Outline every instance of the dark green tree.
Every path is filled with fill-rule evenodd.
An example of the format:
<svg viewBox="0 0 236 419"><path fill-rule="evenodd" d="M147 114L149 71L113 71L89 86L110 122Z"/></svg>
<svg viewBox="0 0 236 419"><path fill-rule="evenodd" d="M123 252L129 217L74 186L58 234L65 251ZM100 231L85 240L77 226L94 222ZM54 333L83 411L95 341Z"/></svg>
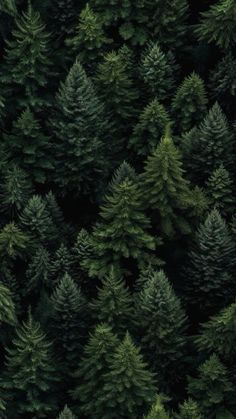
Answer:
<svg viewBox="0 0 236 419"><path fill-rule="evenodd" d="M234 279L234 274L236 261L235 256L235 245L225 222L220 215L218 211L214 209L207 216L205 222L201 224L197 232L193 248L188 254L186 267L184 275L185 279L185 289L187 301L195 312L204 316L211 314L215 314L219 309L232 301L235 290Z"/></svg>
<svg viewBox="0 0 236 419"><path fill-rule="evenodd" d="M189 131L193 126L200 123L205 115L207 111L207 98L206 91L204 86L204 82L199 75L193 72L190 76L186 77L178 89L172 103L172 110L179 132Z"/></svg>
<svg viewBox="0 0 236 419"><path fill-rule="evenodd" d="M46 15L45 16L53 32L57 42L56 43L62 50L62 46L64 39L71 35L75 32L77 20L82 7L87 3L83 0L79 1L75 0L50 0ZM42 2L39 0L39 6Z"/></svg>
<svg viewBox="0 0 236 419"><path fill-rule="evenodd" d="M156 400L152 407L150 411L144 418L145 419L171 419L171 417L167 412L164 405L165 399L166 398L160 395L157 395Z"/></svg>
<svg viewBox="0 0 236 419"><path fill-rule="evenodd" d="M174 417L177 419L203 419L203 417L200 411L200 409L196 401L195 401L190 398L185 401L179 407L179 413Z"/></svg>
<svg viewBox="0 0 236 419"><path fill-rule="evenodd" d="M15 0L3 0L0 5L0 11L2 11L9 14L15 15L16 11L16 5Z"/></svg>
<svg viewBox="0 0 236 419"><path fill-rule="evenodd" d="M206 185L207 187L207 191L209 202L209 204L219 210L223 217L231 216L235 209L236 203L233 192L233 182L231 179L229 172L225 169L223 165L220 165L220 167L214 171L208 180Z"/></svg>
<svg viewBox="0 0 236 419"><path fill-rule="evenodd" d="M12 295L9 289L1 282L0 285L0 323L1 327L5 322L6 324L15 325L16 322L15 305L12 298ZM1 407L0 410L1 412Z"/></svg>
<svg viewBox="0 0 236 419"><path fill-rule="evenodd" d="M51 289L51 277L50 279L51 271L51 262L49 252L44 247L40 246L36 251L31 260L26 271L26 282L24 292L29 293L35 293L39 295L44 289Z"/></svg>
<svg viewBox="0 0 236 419"><path fill-rule="evenodd" d="M199 367L199 374L197 378L189 378L188 391L189 395L195 399L198 403L202 414L204 418L214 419L217 418L234 418L236 413L236 405L234 395L236 390L235 387L230 380L228 371L220 360L217 355L213 354L209 359Z"/></svg>
<svg viewBox="0 0 236 419"><path fill-rule="evenodd" d="M27 321L21 326L16 329L16 336L13 342L12 348L7 348L6 365L6 369L1 378L1 386L6 390L7 398L7 411L8 417L16 417L30 415L40 418L51 414L55 411L56 405L53 393L56 380L56 371L52 361L51 352L51 345L47 340L38 323L33 320L30 313Z"/></svg>
<svg viewBox="0 0 236 419"><path fill-rule="evenodd" d="M66 405L61 413L59 414L58 419L76 419L76 417L68 407L67 405Z"/></svg>
<svg viewBox="0 0 236 419"><path fill-rule="evenodd" d="M128 162L124 161L120 164L120 165L114 172L111 180L108 186L108 192L112 192L113 191L115 186L119 184L120 184L126 180L129 180L133 182L136 182L137 178L137 173L136 173L134 168Z"/></svg>
<svg viewBox="0 0 236 419"><path fill-rule="evenodd" d="M101 413L103 418L104 412L101 412L100 405L99 395L104 385L105 381L104 375L109 371L109 363L115 350L117 347L119 342L117 337L112 332L111 328L105 324L97 325L94 332L90 334L90 338L84 349L84 355L80 362L79 367L75 374L75 378L78 379L78 385L72 393L73 398L77 401L79 401L81 412L95 419L101 419Z"/></svg>
<svg viewBox="0 0 236 419"><path fill-rule="evenodd" d="M153 271L152 275L148 275L139 294L136 299L136 317L141 335L141 344L146 354L149 364L157 375L161 390L165 391L178 382L183 366L186 341L186 327L187 329L186 317L179 300L163 271Z"/></svg>
<svg viewBox="0 0 236 419"><path fill-rule="evenodd" d="M236 40L236 36L235 32L236 26L236 3L232 0L218 0L215 4L211 5L209 9L201 13L201 18L200 22L196 27L196 34L199 40L205 41L209 43L214 42L218 46L224 50L228 49L235 44Z"/></svg>
<svg viewBox="0 0 236 419"><path fill-rule="evenodd" d="M74 262L72 254L70 252L66 246L62 243L58 250L56 252L51 264L51 271L53 276L57 283L58 283L65 274L73 274L73 266Z"/></svg>
<svg viewBox="0 0 236 419"><path fill-rule="evenodd" d="M27 247L29 244L29 237L13 222L4 226L0 232L0 258L12 259L13 260L17 258L24 258L28 252Z"/></svg>

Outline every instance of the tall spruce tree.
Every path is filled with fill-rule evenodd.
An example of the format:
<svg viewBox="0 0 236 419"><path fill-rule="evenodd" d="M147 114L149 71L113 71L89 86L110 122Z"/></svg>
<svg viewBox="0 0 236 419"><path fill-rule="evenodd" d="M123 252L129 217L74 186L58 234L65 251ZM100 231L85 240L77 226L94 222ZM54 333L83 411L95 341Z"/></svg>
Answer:
<svg viewBox="0 0 236 419"><path fill-rule="evenodd" d="M6 260L10 259L14 260L17 258L24 259L28 252L29 238L14 222L13 222L4 226L0 232L0 258L4 260L4 257Z"/></svg>
<svg viewBox="0 0 236 419"><path fill-rule="evenodd" d="M167 412L164 405L165 397L158 395L157 394L156 401L153 405L149 413L143 418L146 419L171 419L171 417Z"/></svg>
<svg viewBox="0 0 236 419"><path fill-rule="evenodd" d="M24 292L29 293L37 294L38 295L46 289L51 289L51 277L50 279L51 271L51 264L50 255L46 248L40 246L36 251L31 260L26 271L26 282Z"/></svg>
<svg viewBox="0 0 236 419"><path fill-rule="evenodd" d="M73 274L73 265L74 263L73 256L65 245L62 243L60 247L56 251L51 264L51 271L54 279L57 283L63 278L65 274Z"/></svg>
<svg viewBox="0 0 236 419"><path fill-rule="evenodd" d="M76 417L68 407L67 405L66 405L61 413L59 414L58 419L76 419Z"/></svg>
<svg viewBox="0 0 236 419"><path fill-rule="evenodd" d="M163 271L153 271L146 279L141 290L136 299L136 317L140 332L141 345L152 369L158 376L158 380L161 391L168 392L171 386L175 386L181 375L180 373L183 367L186 341L186 330L187 328L186 317L181 305L180 301L175 294L173 289Z"/></svg>
<svg viewBox="0 0 236 419"><path fill-rule="evenodd" d="M233 190L233 182L228 171L224 167L222 164L220 167L214 171L208 180L206 185L207 187L207 191L209 202L209 204L219 210L223 217L231 216L234 211L235 211L236 201L234 197Z"/></svg>

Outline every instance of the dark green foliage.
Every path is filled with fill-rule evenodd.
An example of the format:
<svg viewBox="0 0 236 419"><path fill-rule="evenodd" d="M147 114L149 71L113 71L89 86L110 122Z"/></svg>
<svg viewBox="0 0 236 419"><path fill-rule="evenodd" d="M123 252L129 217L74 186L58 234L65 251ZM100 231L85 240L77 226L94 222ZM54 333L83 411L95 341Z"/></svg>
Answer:
<svg viewBox="0 0 236 419"><path fill-rule="evenodd" d="M60 193L72 190L76 192L88 192L94 180L103 177L106 172L106 166L105 155L107 122L104 112L103 106L96 94L92 83L86 74L80 63L77 60L72 67L64 83L62 83L56 98L57 113L52 122L52 128L57 139L55 147L57 162L55 170L55 181L60 189Z"/></svg>
<svg viewBox="0 0 236 419"><path fill-rule="evenodd" d="M25 416L28 414L39 418L44 417L51 413L55 409L56 405L53 396L53 390L56 379L56 373L51 356L51 345L47 340L41 329L39 324L33 320L30 313L27 321L21 326L16 328L16 336L13 341L13 345L11 349L7 349L6 362L6 369L1 378L1 386L5 389L9 391L9 401L7 404L7 411L8 417L14 417Z"/></svg>
<svg viewBox="0 0 236 419"><path fill-rule="evenodd" d="M209 43L214 42L215 44L223 49L227 49L235 44L236 40L236 36L235 32L236 26L236 3L232 0L218 0L215 4L211 5L207 11L201 13L201 19L200 23L196 28L196 33L199 40L203 40L209 42Z"/></svg>
<svg viewBox="0 0 236 419"><path fill-rule="evenodd" d="M25 291L28 293L40 293L44 289L50 288L51 286L50 276L51 272L51 265L50 256L48 252L44 247L40 246L36 251L31 261L28 266L26 273L26 280Z"/></svg>
<svg viewBox="0 0 236 419"><path fill-rule="evenodd" d="M68 405L66 405L63 410L58 417L58 419L76 419L76 417L67 406Z"/></svg>
<svg viewBox="0 0 236 419"><path fill-rule="evenodd" d="M8 161L16 163L19 167L25 171L34 182L43 183L47 180L52 172L53 166L52 146L48 137L43 133L39 123L32 112L28 109L24 110L18 119L13 124L12 130L9 135L6 135L5 142L5 147L6 157Z"/></svg>
<svg viewBox="0 0 236 419"><path fill-rule="evenodd" d="M19 212L23 209L32 193L32 185L27 174L21 169L14 165L11 168L7 169L3 176L3 177L0 189L0 201L1 211L7 214L12 217L19 214Z"/></svg>
<svg viewBox="0 0 236 419"><path fill-rule="evenodd" d="M17 258L22 258L26 255L27 251L27 247L29 244L29 238L14 222L6 225L4 227L0 232L0 258L13 259L13 260Z"/></svg>
<svg viewBox="0 0 236 419"><path fill-rule="evenodd" d="M186 340L186 317L181 305L180 301L176 296L173 289L163 271L154 271L148 275L136 300L136 316L141 336L141 344L145 352L151 368L157 373L161 391L168 390L170 386L178 381L183 367L183 363Z"/></svg>
<svg viewBox="0 0 236 419"><path fill-rule="evenodd" d="M79 385L75 389L72 394L74 399L79 401L80 408L83 413L97 419L101 418L101 414L99 395L104 384L106 382L105 375L108 371L109 367L109 363L119 342L116 336L112 332L111 328L105 324L101 324L96 327L94 333L90 335L90 339L84 349L84 355L75 374L75 378L78 378Z"/></svg>
<svg viewBox="0 0 236 419"><path fill-rule="evenodd" d="M137 173L136 173L134 168L130 164L125 161L123 161L119 167L114 171L112 178L108 186L108 191L112 193L116 185L120 184L126 180L129 180L133 182L136 182L137 178Z"/></svg>
<svg viewBox="0 0 236 419"><path fill-rule="evenodd" d="M16 7L15 0L2 0L1 4L0 5L0 11L2 11L6 13L14 15L16 12Z"/></svg>
<svg viewBox="0 0 236 419"><path fill-rule="evenodd" d="M217 209L210 212L205 221L199 228L196 235L193 251L189 252L187 266L185 272L185 285L187 298L190 305L198 312L210 314L215 313L217 309L232 301L235 288L234 281L234 275L236 259L235 258L235 245L225 222L221 217Z"/></svg>
<svg viewBox="0 0 236 419"><path fill-rule="evenodd" d="M154 99L144 108L139 117L139 121L135 126L131 137L129 142L129 146L137 155L142 157L146 157L153 152L156 148L164 132L166 127L170 122L170 118L166 110L163 105L159 103L157 99Z"/></svg>
<svg viewBox="0 0 236 419"><path fill-rule="evenodd" d="M175 120L178 128L180 132L189 131L195 124L199 124L205 115L207 111L207 98L206 91L204 86L204 82L194 71L190 76L186 77L182 83L179 87L172 103L172 111L175 116Z"/></svg>
<svg viewBox="0 0 236 419"><path fill-rule="evenodd" d="M114 333L121 335L132 327L132 323L134 322L134 313L132 297L125 285L124 279L117 274L113 268L110 272L102 281L102 287L98 289L98 293L97 297L90 305L94 318L98 322L103 322L109 325Z"/></svg>
<svg viewBox="0 0 236 419"><path fill-rule="evenodd" d="M45 15L50 24L50 26L53 30L53 33L56 39L62 42L64 38L74 33L80 10L86 3L82 0L81 1L75 0L50 0L49 2L48 13ZM39 0L39 5L41 2ZM46 4L47 0L45 0Z"/></svg>
<svg viewBox="0 0 236 419"><path fill-rule="evenodd" d="M209 179L207 183L207 192L209 199L209 204L219 210L219 211L224 217L232 215L235 209L236 202L233 193L233 183L230 177L229 172L225 169L223 165L222 165L213 172Z"/></svg>
<svg viewBox="0 0 236 419"><path fill-rule="evenodd" d="M56 252L51 264L51 271L54 278L57 282L67 273L69 274L73 273L73 258L71 254L65 245L62 243L58 250Z"/></svg>
<svg viewBox="0 0 236 419"><path fill-rule="evenodd" d="M156 402L153 405L148 415L143 418L146 419L171 419L171 417L167 412L163 403L164 400L165 402L165 398L162 396L158 395L156 398Z"/></svg>
<svg viewBox="0 0 236 419"><path fill-rule="evenodd" d="M198 378L189 378L188 392L198 403L203 416L210 419L217 418L221 418L234 419L236 412L236 403L233 394L235 394L235 386L230 382L229 375L226 368L221 362L217 355L214 354L203 364L199 368L199 373Z"/></svg>
<svg viewBox="0 0 236 419"><path fill-rule="evenodd" d="M179 414L176 415L176 419L203 419L200 409L196 401L195 401L190 398L184 402L179 408Z"/></svg>
<svg viewBox="0 0 236 419"><path fill-rule="evenodd" d="M2 326L3 322L12 325L16 324L15 307L10 290L2 283L0 283L0 325Z"/></svg>

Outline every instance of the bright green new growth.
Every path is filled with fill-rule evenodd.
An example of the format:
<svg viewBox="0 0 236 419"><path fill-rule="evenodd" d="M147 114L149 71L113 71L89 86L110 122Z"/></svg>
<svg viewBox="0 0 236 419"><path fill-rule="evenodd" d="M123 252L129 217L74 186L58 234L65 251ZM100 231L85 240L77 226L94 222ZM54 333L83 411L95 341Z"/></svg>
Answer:
<svg viewBox="0 0 236 419"><path fill-rule="evenodd" d="M167 413L164 405L163 402L165 402L165 397L157 394L156 401L153 405L148 415L143 418L144 419L171 419L171 416Z"/></svg>

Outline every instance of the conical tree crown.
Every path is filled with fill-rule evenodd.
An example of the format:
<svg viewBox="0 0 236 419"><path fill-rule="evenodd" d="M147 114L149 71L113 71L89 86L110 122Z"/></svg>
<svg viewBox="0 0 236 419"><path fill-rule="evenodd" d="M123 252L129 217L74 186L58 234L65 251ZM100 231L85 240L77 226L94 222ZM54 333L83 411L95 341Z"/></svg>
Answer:
<svg viewBox="0 0 236 419"><path fill-rule="evenodd" d="M222 164L218 169L215 170L209 178L207 182L207 191L210 205L215 208L219 210L220 213L224 216L232 215L235 209L236 203L233 193L233 182L228 171L227 171Z"/></svg>
<svg viewBox="0 0 236 419"><path fill-rule="evenodd" d="M10 223L6 225L0 232L0 259L5 257L11 259L22 258L26 255L27 251L27 247L29 243L29 237L22 231L20 229L15 223Z"/></svg>
<svg viewBox="0 0 236 419"><path fill-rule="evenodd" d="M61 413L59 414L58 419L76 419L76 417L68 407L67 405L66 405Z"/></svg>
<svg viewBox="0 0 236 419"><path fill-rule="evenodd" d="M203 417L200 411L200 408L196 401L195 401L190 398L189 399L185 401L181 406L180 404L179 413L176 417L176 419L203 419Z"/></svg>
<svg viewBox="0 0 236 419"><path fill-rule="evenodd" d="M171 416L167 413L163 403L164 400L165 402L165 398L162 396L158 395L156 398L156 402L153 405L150 411L147 416L144 417L144 419L171 419Z"/></svg>

